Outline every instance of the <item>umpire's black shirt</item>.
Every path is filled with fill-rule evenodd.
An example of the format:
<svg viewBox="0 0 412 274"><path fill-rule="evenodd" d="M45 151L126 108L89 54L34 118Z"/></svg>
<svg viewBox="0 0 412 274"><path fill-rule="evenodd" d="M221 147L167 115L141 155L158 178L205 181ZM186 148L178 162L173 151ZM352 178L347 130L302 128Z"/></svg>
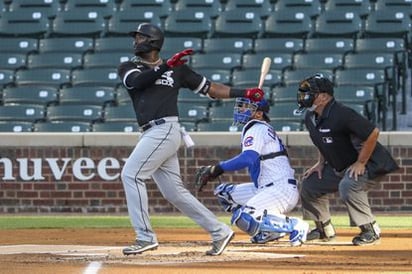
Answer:
<svg viewBox="0 0 412 274"><path fill-rule="evenodd" d="M332 99L325 107L319 118L316 113L308 110L305 117L305 124L309 132L311 140L321 153L326 161L337 171L341 171L347 168L357 160L358 156L358 152L355 148L352 142L353 138L357 138L364 142L375 128L375 126L361 115L352 109Z"/></svg>

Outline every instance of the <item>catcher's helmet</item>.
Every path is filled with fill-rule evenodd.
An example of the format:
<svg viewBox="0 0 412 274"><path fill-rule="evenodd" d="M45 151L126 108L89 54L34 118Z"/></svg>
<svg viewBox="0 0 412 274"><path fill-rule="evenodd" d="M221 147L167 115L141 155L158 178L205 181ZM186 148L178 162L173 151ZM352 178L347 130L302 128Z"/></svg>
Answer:
<svg viewBox="0 0 412 274"><path fill-rule="evenodd" d="M129 32L129 36L135 37L137 33L145 36L149 38L148 42L153 49L156 49L160 51L162 47L164 39L164 35L161 29L158 27L152 24L148 23L141 23L138 27L136 31Z"/></svg>
<svg viewBox="0 0 412 274"><path fill-rule="evenodd" d="M255 111L262 111L265 121L270 122L270 118L269 118L268 114L270 107L268 102L264 99L258 102L255 102L247 98L239 97L240 98L236 98L234 110L234 114L233 119L234 117L233 125L237 126L241 124L246 124L251 118Z"/></svg>

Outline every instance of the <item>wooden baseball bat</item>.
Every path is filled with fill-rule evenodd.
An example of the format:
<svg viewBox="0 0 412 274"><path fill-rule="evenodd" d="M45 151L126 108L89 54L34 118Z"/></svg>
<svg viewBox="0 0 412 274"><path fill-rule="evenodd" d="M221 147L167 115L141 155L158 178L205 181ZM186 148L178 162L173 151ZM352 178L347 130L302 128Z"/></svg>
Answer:
<svg viewBox="0 0 412 274"><path fill-rule="evenodd" d="M262 88L265 78L268 73L270 69L271 63L271 58L267 57L266 56L263 60L262 64L261 69L260 77L258 87L261 88Z"/></svg>

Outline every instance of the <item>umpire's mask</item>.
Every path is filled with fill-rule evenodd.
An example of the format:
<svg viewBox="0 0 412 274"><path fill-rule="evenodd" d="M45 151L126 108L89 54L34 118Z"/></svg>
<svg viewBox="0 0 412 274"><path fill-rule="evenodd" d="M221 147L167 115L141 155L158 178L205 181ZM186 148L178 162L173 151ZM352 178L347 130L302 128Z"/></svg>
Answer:
<svg viewBox="0 0 412 274"><path fill-rule="evenodd" d="M310 109L313 105L315 99L319 93L329 93L332 97L334 92L333 87L333 83L326 77L322 73L318 73L313 76L307 78L301 81L299 85L297 96L297 102L299 106L299 110L302 111L305 109Z"/></svg>

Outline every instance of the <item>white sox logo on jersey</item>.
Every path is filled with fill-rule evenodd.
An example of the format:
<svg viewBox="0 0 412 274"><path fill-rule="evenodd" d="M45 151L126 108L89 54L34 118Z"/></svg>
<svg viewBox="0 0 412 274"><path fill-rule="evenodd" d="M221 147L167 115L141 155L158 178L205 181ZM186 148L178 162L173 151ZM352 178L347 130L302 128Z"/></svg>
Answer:
<svg viewBox="0 0 412 274"><path fill-rule="evenodd" d="M174 73L172 72L174 71L170 70L162 74L161 78L156 80L155 84L157 85L161 85L173 87L174 83L174 79L170 76Z"/></svg>

